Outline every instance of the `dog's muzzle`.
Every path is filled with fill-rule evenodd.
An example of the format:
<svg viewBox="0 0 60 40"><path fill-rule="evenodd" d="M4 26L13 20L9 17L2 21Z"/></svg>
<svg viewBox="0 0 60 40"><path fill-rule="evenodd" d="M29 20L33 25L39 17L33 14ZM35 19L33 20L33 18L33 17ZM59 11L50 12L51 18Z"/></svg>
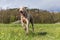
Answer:
<svg viewBox="0 0 60 40"><path fill-rule="evenodd" d="M23 13L23 11L20 11L20 13Z"/></svg>

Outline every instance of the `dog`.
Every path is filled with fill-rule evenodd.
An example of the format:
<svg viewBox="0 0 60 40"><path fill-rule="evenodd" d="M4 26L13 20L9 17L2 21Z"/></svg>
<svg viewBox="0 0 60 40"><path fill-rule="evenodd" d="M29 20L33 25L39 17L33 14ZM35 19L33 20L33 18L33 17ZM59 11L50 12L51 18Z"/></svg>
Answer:
<svg viewBox="0 0 60 40"><path fill-rule="evenodd" d="M34 26L33 19L32 15L28 13L26 8L25 7L21 7L19 10L19 13L21 17L21 22L22 26L26 32L27 35L29 32L29 25L31 22L32 26L32 30L34 33Z"/></svg>

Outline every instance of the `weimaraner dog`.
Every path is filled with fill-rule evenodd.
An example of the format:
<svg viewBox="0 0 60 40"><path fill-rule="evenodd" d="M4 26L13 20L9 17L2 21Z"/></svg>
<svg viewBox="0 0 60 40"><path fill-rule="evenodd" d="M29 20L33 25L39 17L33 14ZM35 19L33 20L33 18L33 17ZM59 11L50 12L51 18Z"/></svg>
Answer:
<svg viewBox="0 0 60 40"><path fill-rule="evenodd" d="M26 8L25 7L21 7L19 10L19 13L21 17L21 22L22 26L26 32L27 35L29 32L29 25L31 22L32 26L32 31L34 32L33 20L33 19L32 15L28 13Z"/></svg>

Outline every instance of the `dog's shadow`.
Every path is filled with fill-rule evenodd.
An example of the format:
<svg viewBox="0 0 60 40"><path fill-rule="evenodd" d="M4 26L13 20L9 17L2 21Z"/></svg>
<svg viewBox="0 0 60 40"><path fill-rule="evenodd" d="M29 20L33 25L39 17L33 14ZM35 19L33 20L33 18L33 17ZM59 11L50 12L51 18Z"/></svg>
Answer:
<svg viewBox="0 0 60 40"><path fill-rule="evenodd" d="M30 36L34 37L35 36L44 36L48 34L48 33L44 31L40 32L34 32L30 31Z"/></svg>
<svg viewBox="0 0 60 40"><path fill-rule="evenodd" d="M47 34L47 32L37 32L38 35L42 35L43 36Z"/></svg>

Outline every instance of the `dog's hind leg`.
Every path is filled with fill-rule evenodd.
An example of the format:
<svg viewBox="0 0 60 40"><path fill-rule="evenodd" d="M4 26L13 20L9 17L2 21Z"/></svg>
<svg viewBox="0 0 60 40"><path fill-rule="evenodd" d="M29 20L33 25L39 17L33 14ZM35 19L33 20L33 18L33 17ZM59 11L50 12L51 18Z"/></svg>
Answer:
<svg viewBox="0 0 60 40"><path fill-rule="evenodd" d="M34 24L32 22L32 29L34 33Z"/></svg>
<svg viewBox="0 0 60 40"><path fill-rule="evenodd" d="M34 26L33 19L30 20L31 23L33 32L34 32Z"/></svg>

